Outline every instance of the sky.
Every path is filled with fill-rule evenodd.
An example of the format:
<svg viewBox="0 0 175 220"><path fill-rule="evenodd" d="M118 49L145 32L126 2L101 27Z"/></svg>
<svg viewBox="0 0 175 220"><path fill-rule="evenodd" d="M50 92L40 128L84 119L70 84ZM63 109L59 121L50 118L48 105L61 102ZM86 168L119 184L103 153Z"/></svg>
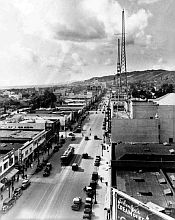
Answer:
<svg viewBox="0 0 175 220"><path fill-rule="evenodd" d="M110 75L116 73L117 51L117 39L121 37L122 10L125 9L126 45L127 71L154 69L160 69L175 70L175 0L0 0L0 87L9 86L34 85L54 84L87 79L97 76Z"/></svg>

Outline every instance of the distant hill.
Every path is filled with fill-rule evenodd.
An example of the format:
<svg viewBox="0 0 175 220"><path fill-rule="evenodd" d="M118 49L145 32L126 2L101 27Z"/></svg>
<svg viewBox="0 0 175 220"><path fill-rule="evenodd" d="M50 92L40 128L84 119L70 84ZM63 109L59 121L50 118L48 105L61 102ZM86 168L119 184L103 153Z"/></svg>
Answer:
<svg viewBox="0 0 175 220"><path fill-rule="evenodd" d="M169 71L160 69L158 70L151 70L137 71L129 72L127 73L128 79L128 83L135 83L140 81L142 82L153 83L157 84L168 83L175 84L175 71ZM100 82L106 82L111 81L114 79L114 75L107 75L109 76L95 77L91 78L88 80L83 81L86 83L90 83L94 81L94 80L98 80Z"/></svg>

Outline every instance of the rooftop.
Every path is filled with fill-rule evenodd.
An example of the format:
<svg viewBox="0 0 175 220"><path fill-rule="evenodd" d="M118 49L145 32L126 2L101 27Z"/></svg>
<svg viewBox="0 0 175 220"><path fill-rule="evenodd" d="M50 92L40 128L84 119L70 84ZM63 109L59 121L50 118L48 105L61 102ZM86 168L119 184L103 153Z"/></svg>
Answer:
<svg viewBox="0 0 175 220"><path fill-rule="evenodd" d="M153 143L119 143L115 148L115 153L116 161L125 155L161 155L172 155L171 151L172 152L174 153L175 152L171 150L175 150L175 144L168 146L164 146L163 144Z"/></svg>
<svg viewBox="0 0 175 220"><path fill-rule="evenodd" d="M154 100L153 101L160 105L169 105L174 106L175 104L175 93L169 93L165 95Z"/></svg>
<svg viewBox="0 0 175 220"><path fill-rule="evenodd" d="M21 139L23 138L26 139L31 139L35 136L41 132L39 131L34 130L26 131L22 130L18 130L2 129L4 130L0 129L0 136L1 140L3 138Z"/></svg>

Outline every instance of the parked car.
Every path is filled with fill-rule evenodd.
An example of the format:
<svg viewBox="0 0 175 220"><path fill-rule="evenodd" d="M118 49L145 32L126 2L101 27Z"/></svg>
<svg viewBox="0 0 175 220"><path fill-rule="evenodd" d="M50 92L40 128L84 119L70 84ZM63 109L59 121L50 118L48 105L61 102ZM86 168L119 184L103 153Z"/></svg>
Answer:
<svg viewBox="0 0 175 220"><path fill-rule="evenodd" d="M24 180L22 183L22 187L21 185L22 190L24 190L28 188L31 183L29 179Z"/></svg>
<svg viewBox="0 0 175 220"><path fill-rule="evenodd" d="M70 136L75 136L75 134L71 133L67 134Z"/></svg>
<svg viewBox="0 0 175 220"><path fill-rule="evenodd" d="M92 174L92 180L97 181L98 181L98 172L95 172L95 170Z"/></svg>
<svg viewBox="0 0 175 220"><path fill-rule="evenodd" d="M100 162L99 161L95 161L94 164L94 166L99 166L100 164Z"/></svg>
<svg viewBox="0 0 175 220"><path fill-rule="evenodd" d="M82 199L79 197L75 197L73 200L73 202L71 206L71 209L77 211L79 211L81 207L82 203Z"/></svg>
<svg viewBox="0 0 175 220"><path fill-rule="evenodd" d="M50 174L50 170L46 169L45 169L43 173L43 177L48 177Z"/></svg>
<svg viewBox="0 0 175 220"><path fill-rule="evenodd" d="M35 171L36 173L41 171L43 168L43 164L38 164L36 170Z"/></svg>
<svg viewBox="0 0 175 220"><path fill-rule="evenodd" d="M44 167L48 162L48 159L43 159L42 165L43 163Z"/></svg>
<svg viewBox="0 0 175 220"><path fill-rule="evenodd" d="M73 163L72 165L72 169L73 171L77 171L78 169L78 164L77 163Z"/></svg>
<svg viewBox="0 0 175 220"><path fill-rule="evenodd" d="M47 163L46 166L45 170L46 169L48 169L50 172L52 169L52 164L51 163Z"/></svg>
<svg viewBox="0 0 175 220"><path fill-rule="evenodd" d="M6 198L3 202L2 209L2 213L6 213L8 210L12 208L16 201L13 197L11 198Z"/></svg>
<svg viewBox="0 0 175 220"><path fill-rule="evenodd" d="M91 218L91 214L89 213L84 213L83 215L83 219L89 219L90 220Z"/></svg>
<svg viewBox="0 0 175 220"><path fill-rule="evenodd" d="M53 150L54 153L59 151L59 147L57 146L55 146Z"/></svg>
<svg viewBox="0 0 175 220"><path fill-rule="evenodd" d="M17 187L19 188L15 188L13 195L15 198L16 196L16 200L17 199L21 196L23 192L21 188L22 187Z"/></svg>

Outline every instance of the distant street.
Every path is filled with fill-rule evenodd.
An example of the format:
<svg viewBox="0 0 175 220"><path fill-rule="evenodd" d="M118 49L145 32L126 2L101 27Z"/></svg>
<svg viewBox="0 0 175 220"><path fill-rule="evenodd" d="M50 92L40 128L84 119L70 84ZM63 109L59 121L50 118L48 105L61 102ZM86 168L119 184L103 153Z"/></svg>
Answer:
<svg viewBox="0 0 175 220"><path fill-rule="evenodd" d="M97 113L93 112L90 115L90 120L84 125L83 132L83 136L89 136L89 140L85 142L84 137L80 143L76 145L75 149L75 153L74 157L71 162L70 165L74 162L79 164L79 171L72 171L71 166L61 167L60 162L60 157L65 149L60 149L60 151L54 154L50 161L53 166L50 177L42 177L42 171L31 178L32 185L26 190L24 191L22 197L19 199L11 210L2 216L1 220L9 220L14 219L18 220L27 219L37 220L42 219L72 220L77 219L82 219L83 213L83 206L79 212L71 210L72 199L77 196L83 197L83 202L86 196L82 189L90 183L91 175L95 168L93 164L95 155L101 155L102 131L102 123L104 115L100 112ZM90 159L82 159L81 156L83 152L90 154ZM94 135L97 135L101 140L94 140ZM71 141L72 144L76 143L76 141Z"/></svg>

